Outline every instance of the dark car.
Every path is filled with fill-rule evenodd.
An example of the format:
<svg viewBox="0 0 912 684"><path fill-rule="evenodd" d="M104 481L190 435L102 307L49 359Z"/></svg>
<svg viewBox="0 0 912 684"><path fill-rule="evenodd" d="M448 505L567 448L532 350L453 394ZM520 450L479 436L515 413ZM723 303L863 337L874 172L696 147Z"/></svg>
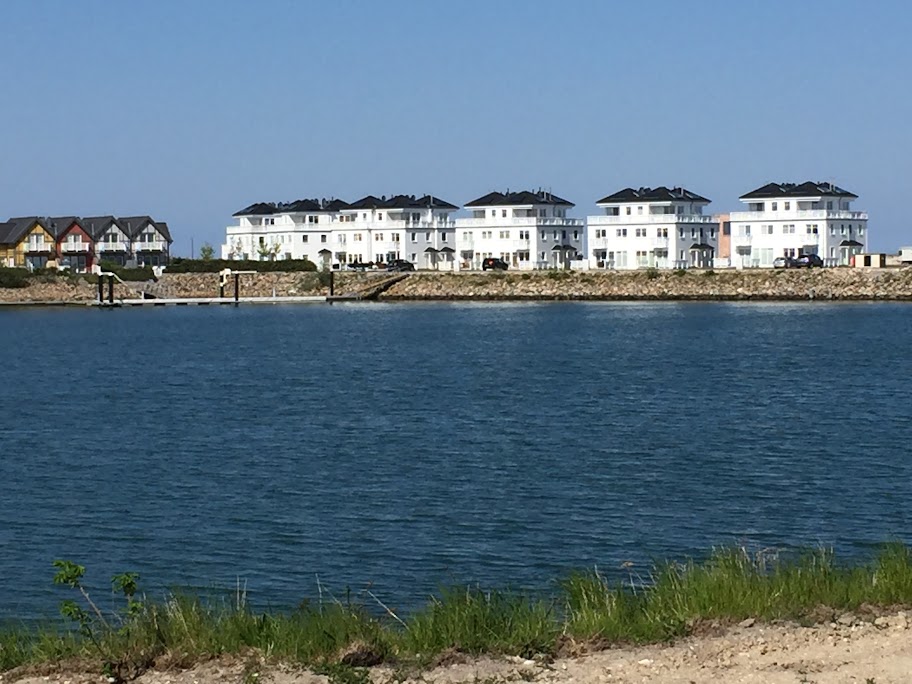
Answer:
<svg viewBox="0 0 912 684"><path fill-rule="evenodd" d="M794 267L808 268L812 268L816 267L819 268L824 266L823 260L816 254L804 254L798 256L794 261Z"/></svg>
<svg viewBox="0 0 912 684"><path fill-rule="evenodd" d="M482 267L483 271L492 270L506 270L510 267L503 259L497 258L485 258L482 263Z"/></svg>
<svg viewBox="0 0 912 684"><path fill-rule="evenodd" d="M395 259L387 263L386 270L389 272L409 272L415 270L414 264L404 259Z"/></svg>

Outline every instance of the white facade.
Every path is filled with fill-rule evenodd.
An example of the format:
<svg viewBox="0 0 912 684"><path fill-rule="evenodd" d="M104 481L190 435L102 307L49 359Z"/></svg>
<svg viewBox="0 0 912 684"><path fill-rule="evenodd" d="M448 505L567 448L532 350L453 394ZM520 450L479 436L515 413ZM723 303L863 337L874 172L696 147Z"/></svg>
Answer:
<svg viewBox="0 0 912 684"><path fill-rule="evenodd" d="M237 213L238 224L226 228L226 240L221 249L223 259L307 259L325 268L353 263L387 263L395 259L407 259L422 268L452 268L454 248L444 249L455 240L453 221L450 216L458 207L429 196L417 199L413 196L400 195L388 199L369 196L352 204L336 200L329 201L305 200L286 205L255 204Z"/></svg>
<svg viewBox="0 0 912 684"><path fill-rule="evenodd" d="M867 213L852 210L851 205L856 196L831 184L806 182L802 184L770 184L742 196L740 200L749 206L747 211L731 213L731 264L737 268L758 267L772 267L774 259L781 257L796 257L802 254L818 254L827 266L849 265L854 255L868 250Z"/></svg>
<svg viewBox="0 0 912 684"><path fill-rule="evenodd" d="M512 268L523 270L539 268L565 268L583 252L585 225L581 219L568 218L565 213L575 205L546 191L532 192L524 191L509 193L493 192L467 204L465 208L472 213L470 218L456 218L456 256L459 269L480 269L485 258L500 258Z"/></svg>
<svg viewBox="0 0 912 684"><path fill-rule="evenodd" d="M591 268L627 269L648 268L710 268L718 251L719 225L714 217L703 214L703 210L711 201L684 189L659 187L622 190L597 202L597 206L603 209L603 214L587 217L587 239L586 252Z"/></svg>

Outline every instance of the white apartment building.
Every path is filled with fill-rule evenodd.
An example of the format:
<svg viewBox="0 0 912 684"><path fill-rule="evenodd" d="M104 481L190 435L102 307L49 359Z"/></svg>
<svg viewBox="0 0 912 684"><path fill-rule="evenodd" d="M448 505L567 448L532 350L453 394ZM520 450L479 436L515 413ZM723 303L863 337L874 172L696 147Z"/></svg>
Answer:
<svg viewBox="0 0 912 684"><path fill-rule="evenodd" d="M307 199L285 204L257 203L235 213L238 224L226 227L226 240L221 249L223 259L308 259L322 267L358 263L386 263L394 259L408 259L421 268L453 268L455 249L454 223L449 215L459 208L432 195L416 198L413 194L378 198L370 195L350 204L338 199L326 200Z"/></svg>
<svg viewBox="0 0 912 684"><path fill-rule="evenodd" d="M455 219L458 269L480 269L483 259L492 257L503 259L512 268L527 270L538 268L567 268L583 251L585 225L581 219L569 218L565 214L574 204L547 191L492 192L466 204L464 208L471 213L471 217Z"/></svg>
<svg viewBox="0 0 912 684"><path fill-rule="evenodd" d="M629 269L646 268L711 268L718 249L719 226L715 218L702 212L711 201L679 186L671 189L662 186L655 188L623 189L598 201L596 205L603 210L603 214L587 217L587 243L586 252L591 268Z"/></svg>
<svg viewBox="0 0 912 684"><path fill-rule="evenodd" d="M851 204L856 195L830 183L808 182L799 184L789 183L770 183L741 196L740 200L748 206L748 211L731 213L731 262L736 268L757 267L772 267L774 259L781 257L796 257L802 254L818 254L827 266L849 265L854 255L867 250L867 213L851 210Z"/></svg>

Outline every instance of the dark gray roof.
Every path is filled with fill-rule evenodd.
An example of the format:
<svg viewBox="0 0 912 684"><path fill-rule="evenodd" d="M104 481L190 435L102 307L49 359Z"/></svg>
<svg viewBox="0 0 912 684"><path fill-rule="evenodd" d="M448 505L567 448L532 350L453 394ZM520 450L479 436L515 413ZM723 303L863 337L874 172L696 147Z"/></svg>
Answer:
<svg viewBox="0 0 912 684"><path fill-rule="evenodd" d="M830 183L808 181L800 184L790 183L770 183L745 194L740 197L741 200L752 199L773 199L777 198L830 196L847 197L856 199L857 195Z"/></svg>
<svg viewBox="0 0 912 684"><path fill-rule="evenodd" d="M119 222L114 216L109 215L107 216L85 217L81 219L81 224L84 230L89 234L92 239L97 241L108 229L112 224L122 230L124 229Z"/></svg>
<svg viewBox="0 0 912 684"><path fill-rule="evenodd" d="M634 189L629 187L598 200L596 204L610 203L643 202L668 202L673 201L708 202L712 201L681 187L668 188L663 185L655 188L645 187Z"/></svg>
<svg viewBox="0 0 912 684"><path fill-rule="evenodd" d="M270 215L276 213L276 205L272 203L255 203L236 212L232 216L238 217L241 216L264 215Z"/></svg>
<svg viewBox="0 0 912 684"><path fill-rule="evenodd" d="M58 239L75 223L81 226L81 222L78 216L66 216L64 217L47 217L45 220L45 224L49 232L57 239Z"/></svg>
<svg viewBox="0 0 912 684"><path fill-rule="evenodd" d="M16 244L33 228L36 223L47 229L45 222L41 217L33 216L28 217L20 217L10 218L6 224L7 227L1 241L6 244Z"/></svg>
<svg viewBox="0 0 912 684"><path fill-rule="evenodd" d="M469 207L500 206L543 205L551 205L576 206L572 203L547 191L533 192L529 191L509 192L503 193L495 191L470 202L464 206Z"/></svg>
<svg viewBox="0 0 912 684"><path fill-rule="evenodd" d="M133 216L129 217L118 217L118 222L128 236L132 239L138 235L149 225L155 225L154 220L148 216Z"/></svg>
<svg viewBox="0 0 912 684"><path fill-rule="evenodd" d="M407 195L401 194L388 197L384 195L379 198L370 194L345 207L352 210L371 209L386 209L390 210L399 209L421 209L436 208L456 210L456 206L432 195L427 194L419 198L414 195Z"/></svg>
<svg viewBox="0 0 912 684"><path fill-rule="evenodd" d="M12 241L8 238L10 237L14 229L16 224L12 222L5 222L0 224L0 244L8 244Z"/></svg>
<svg viewBox="0 0 912 684"><path fill-rule="evenodd" d="M167 222L155 222L155 226L156 228L169 244L173 242Z"/></svg>

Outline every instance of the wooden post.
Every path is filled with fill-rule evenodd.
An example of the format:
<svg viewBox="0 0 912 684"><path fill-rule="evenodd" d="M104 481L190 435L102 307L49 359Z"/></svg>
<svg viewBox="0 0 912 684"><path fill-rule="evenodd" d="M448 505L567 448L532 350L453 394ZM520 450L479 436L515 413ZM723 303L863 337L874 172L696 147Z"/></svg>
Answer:
<svg viewBox="0 0 912 684"><path fill-rule="evenodd" d="M330 273L329 286L329 296L332 297L334 296L334 271L330 270L329 273Z"/></svg>
<svg viewBox="0 0 912 684"><path fill-rule="evenodd" d="M98 274L98 279L97 283L98 289L98 300L99 304L104 304L104 276Z"/></svg>
<svg viewBox="0 0 912 684"><path fill-rule="evenodd" d="M109 304L114 304L114 276L112 275L108 277L108 298Z"/></svg>
<svg viewBox="0 0 912 684"><path fill-rule="evenodd" d="M239 274L235 273L234 276L234 296L236 305L239 301Z"/></svg>

